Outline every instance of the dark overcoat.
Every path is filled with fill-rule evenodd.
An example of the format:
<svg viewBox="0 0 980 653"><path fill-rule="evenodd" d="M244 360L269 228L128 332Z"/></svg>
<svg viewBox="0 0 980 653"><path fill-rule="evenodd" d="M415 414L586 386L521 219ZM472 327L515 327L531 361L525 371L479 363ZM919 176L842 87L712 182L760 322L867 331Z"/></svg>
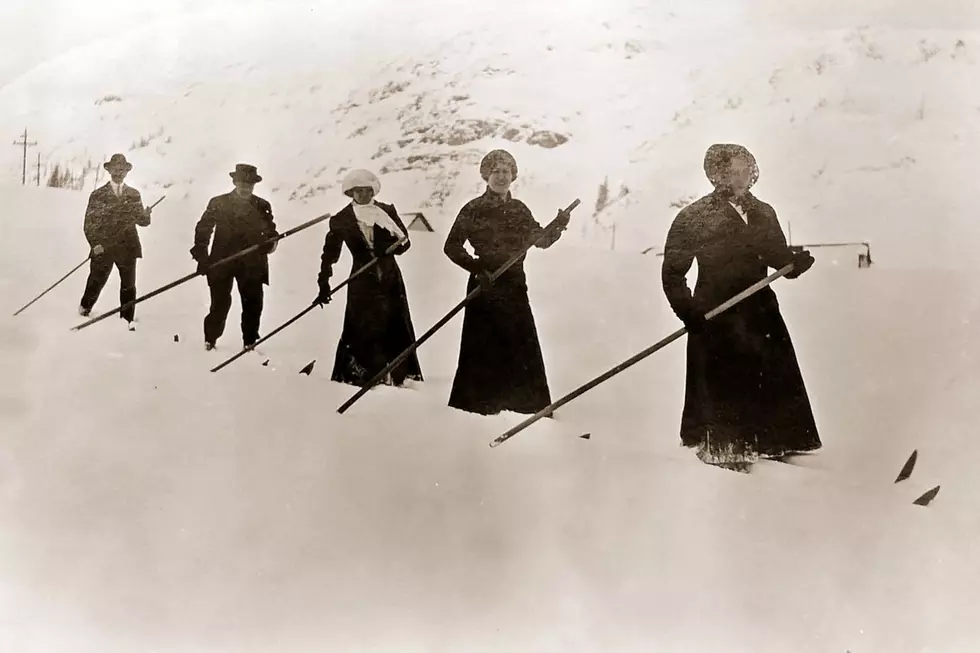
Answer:
<svg viewBox="0 0 980 653"><path fill-rule="evenodd" d="M685 400L681 425L681 442L688 447L704 445L709 438L712 444L772 456L818 449L821 445L798 360L774 291L769 286L705 323L702 332L688 335ZM681 317L693 309L703 314L769 275L768 268L780 269L793 261L794 252L789 248L772 207L749 194L743 204L746 221L719 191L703 197L679 212L669 229L664 250L661 282L674 313ZM692 294L685 277L696 259L697 281Z"/></svg>
<svg viewBox="0 0 980 653"><path fill-rule="evenodd" d="M142 258L142 249L136 226L145 227L150 225L150 219L145 213L140 193L136 189L123 185L121 196L117 196L108 183L90 193L84 219L83 231L90 246L101 245L110 260L123 262Z"/></svg>
<svg viewBox="0 0 980 653"><path fill-rule="evenodd" d="M383 256L384 252L398 241L397 236L376 225L373 230L373 247L369 245L358 224L352 204L330 218L328 232L325 238L318 281L321 288L329 283L345 244L352 257L351 274L378 256L378 263L345 286L347 296L343 328L336 352L332 380L362 386L415 341L415 334L403 278L395 257L409 250L412 242L407 241L395 249L391 255ZM423 377L416 353L412 352L391 374L393 383L400 385L407 379L422 381ZM375 202L407 235L407 230L393 205Z"/></svg>
<svg viewBox="0 0 980 653"><path fill-rule="evenodd" d="M244 199L232 192L211 198L205 211L195 227L194 244L190 253L197 262L213 263L253 246L265 243L271 238L278 236L270 203L256 194ZM232 274L234 270L243 271L249 276L260 278L265 286L269 284L268 254L272 246L266 246L217 269L217 273ZM213 240L209 253L208 246L213 232Z"/></svg>
<svg viewBox="0 0 980 653"><path fill-rule="evenodd" d="M530 305L524 264L525 256L521 256L516 263L497 279L489 290L483 290L465 306L457 368L449 400L450 407L481 414L494 414L504 410L532 414L550 405L551 397L536 325ZM493 272L539 237L537 247L548 248L560 237L560 231L555 229L546 233L525 204L508 194L503 199L488 189L484 194L468 202L460 211L447 237L444 250L451 260L470 273L466 289L467 294L479 286L478 276L481 271ZM463 246L470 242L476 257L471 256Z"/></svg>

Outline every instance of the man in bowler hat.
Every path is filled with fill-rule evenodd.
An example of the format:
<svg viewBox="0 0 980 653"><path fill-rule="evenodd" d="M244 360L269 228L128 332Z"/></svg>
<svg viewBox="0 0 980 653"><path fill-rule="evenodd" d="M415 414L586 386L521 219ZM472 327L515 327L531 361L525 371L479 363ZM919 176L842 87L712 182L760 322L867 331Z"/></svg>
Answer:
<svg viewBox="0 0 980 653"><path fill-rule="evenodd" d="M111 274L114 265L118 271L120 282L120 305L124 305L136 299L136 261L143 256L137 227L148 227L151 222L151 210L143 206L140 193L123 182L132 167L123 154L116 153L104 165L110 176L110 181L91 193L85 214L83 231L91 249L90 270L85 289L80 302L79 313L83 316L89 315ZM135 305L130 305L118 313L127 322L129 330L134 330Z"/></svg>
<svg viewBox="0 0 980 653"><path fill-rule="evenodd" d="M268 255L276 250L277 240L268 241L278 236L269 201L253 194L255 184L262 180L254 165L237 164L235 171L230 174L235 187L231 192L212 198L195 228L194 245L190 252L197 263L199 272L207 271L210 294L210 310L203 323L206 349L212 350L224 332L226 321L232 302L232 286L236 283L241 300L241 328L244 347L252 346L259 338L259 328L263 306L264 286L269 284ZM211 265L255 245L264 245L255 251L234 260L209 269ZM209 253L208 248L213 233L214 237Z"/></svg>

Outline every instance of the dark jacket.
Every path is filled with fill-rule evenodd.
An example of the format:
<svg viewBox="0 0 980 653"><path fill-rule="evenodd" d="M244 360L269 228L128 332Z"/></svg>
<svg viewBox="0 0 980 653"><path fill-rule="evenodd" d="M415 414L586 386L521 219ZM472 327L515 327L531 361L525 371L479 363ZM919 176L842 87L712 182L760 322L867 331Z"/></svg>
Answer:
<svg viewBox="0 0 980 653"><path fill-rule="evenodd" d="M396 242L397 238L392 235L386 230L379 227L374 227L373 248L369 246L359 228L352 204L348 205L330 218L321 258L321 265L318 281L321 286L331 279L333 272L333 267L339 259L343 245L347 245L353 259L352 272L370 261L375 255L379 255ZM375 201L375 204L389 215L398 226L407 234L407 229L398 215L395 206ZM396 267L395 260L389 256L379 261L378 268L383 273L392 267ZM412 242L407 241L393 251L393 255L399 255L409 251Z"/></svg>
<svg viewBox="0 0 980 653"><path fill-rule="evenodd" d="M121 197L117 197L108 182L90 194L85 214L83 231L90 246L102 245L109 257L114 260L124 260L142 258L142 250L136 226L145 227L150 225L150 218L145 215L140 192L124 184Z"/></svg>
<svg viewBox="0 0 980 653"><path fill-rule="evenodd" d="M545 230L535 219L527 206L508 192L505 198L499 197L488 188L482 195L471 200L463 206L448 234L443 253L455 263L472 274L484 271L493 272L524 248L528 242L541 236ZM514 279L524 280L523 263L526 257L522 255L504 276ZM549 248L561 235L560 229L553 229L536 243L537 248ZM467 240L473 248L476 258L470 255L463 246Z"/></svg>
<svg viewBox="0 0 980 653"><path fill-rule="evenodd" d="M749 194L744 208L748 224L720 193L712 193L696 201L679 212L670 228L665 245L662 278L665 294L673 310L680 316L691 308L705 313L768 275L768 268L779 269L794 261L794 252L788 247L773 207ZM693 293L689 290L685 276L696 257L698 266L698 279ZM775 302L775 293L768 287L756 294L756 301Z"/></svg>
<svg viewBox="0 0 980 653"><path fill-rule="evenodd" d="M190 251L193 258L200 263L214 263L250 247L266 243L271 238L278 236L270 204L267 200L254 195L246 199L239 197L233 192L211 198L205 211L195 227L194 245ZM271 244L236 260L235 267L241 267L260 275L264 284L269 284L268 253L272 248ZM208 246L213 232L214 236L209 253Z"/></svg>

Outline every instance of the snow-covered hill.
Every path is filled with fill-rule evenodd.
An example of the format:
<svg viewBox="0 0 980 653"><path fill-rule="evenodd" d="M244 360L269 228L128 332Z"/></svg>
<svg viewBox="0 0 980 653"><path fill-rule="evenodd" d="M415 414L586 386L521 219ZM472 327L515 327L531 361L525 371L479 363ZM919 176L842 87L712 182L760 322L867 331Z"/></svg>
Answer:
<svg viewBox="0 0 980 653"><path fill-rule="evenodd" d="M542 217L580 196L588 219L601 182L607 178L614 198L623 188L629 192L594 222L585 218L570 237L595 247L633 251L659 246L677 207L708 189L700 167L704 150L711 142L743 141L758 155L763 172L757 193L774 204L797 242L871 240L879 263L897 267L973 266L972 244L978 236L969 189L980 97L976 89L978 34L967 21L961 30L854 26L816 31L760 18L747 4L618 1L606 3L528 1L481 6L440 0L393 4L378 1L311 6L307 3L251 3L246 11L230 11L224 4L177 14L55 58L0 90L3 128L14 134L29 126L47 162L87 172L89 189L105 155L126 150L144 187L199 201L227 186L226 172L240 159L256 163L268 181L263 189L276 204L297 203L314 212L335 207L339 180L345 168L367 166L382 172L391 198L407 210L423 208L443 231L462 203L482 186L475 165L490 147L507 146L518 156L522 172L515 188ZM11 179L20 172L16 149L3 152Z"/></svg>
<svg viewBox="0 0 980 653"><path fill-rule="evenodd" d="M682 397L683 341L667 348L493 450L486 444L521 418L472 416L445 407L457 353L460 319L449 324L418 351L428 381L410 390L375 389L342 416L334 411L354 390L328 381L344 302L314 312L263 345L270 367L251 354L215 374L207 369L236 351L235 308L218 352L204 352L199 335L208 293L200 278L138 305L139 331L129 334L114 318L72 333L85 273L79 272L17 318L10 314L86 256L80 223L85 197L65 190L4 188L0 350L5 369L0 388L0 642L18 652L419 650L597 651L972 651L980 642L972 611L978 600L975 409L977 281L958 271L919 273L821 265L796 282L778 281L776 287L797 346L826 448L800 468L768 463L749 476L706 467L678 447L676 435ZM658 258L564 247L531 255L527 264L532 296L554 395L559 397L677 328L660 292ZM442 256L440 235L418 234L402 262L417 329L426 329L461 298L466 278ZM323 226L284 241L273 258L263 329L265 333L307 306L314 291ZM144 236L139 288L143 294L188 272L194 206L178 199L161 204ZM920 453L912 480L891 484L912 449ZM278 215L285 228L312 217L296 205ZM940 483L943 490L928 508L911 505L915 496ZM115 306L113 279L96 311ZM311 376L297 371L316 359Z"/></svg>

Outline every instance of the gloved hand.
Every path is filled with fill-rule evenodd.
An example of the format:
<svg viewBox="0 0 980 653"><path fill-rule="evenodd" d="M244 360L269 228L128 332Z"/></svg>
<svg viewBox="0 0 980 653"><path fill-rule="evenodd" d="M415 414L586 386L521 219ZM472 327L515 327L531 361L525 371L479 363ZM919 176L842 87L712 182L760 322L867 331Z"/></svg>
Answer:
<svg viewBox="0 0 980 653"><path fill-rule="evenodd" d="M329 284L325 282L320 284L319 293L313 303L315 305L320 305L321 309L324 304L330 303L331 299L331 290Z"/></svg>
<svg viewBox="0 0 980 653"><path fill-rule="evenodd" d="M273 240L262 247L258 250L263 254L268 255L274 253L278 246L278 240Z"/></svg>
<svg viewBox="0 0 980 653"><path fill-rule="evenodd" d="M386 230L378 230L378 233L373 242L373 253L376 258L382 258L388 254L388 249L390 248L398 242L398 237L390 233Z"/></svg>
<svg viewBox="0 0 980 653"><path fill-rule="evenodd" d="M815 260L808 250L803 249L802 247L795 246L790 248L794 255L793 259L794 269L785 275L789 279L793 279L797 278L808 270L814 265Z"/></svg>
<svg viewBox="0 0 980 653"><path fill-rule="evenodd" d="M100 244L96 244L92 249L92 255L95 256L99 256L103 254L104 252L104 247Z"/></svg>
<svg viewBox="0 0 980 653"><path fill-rule="evenodd" d="M197 273L201 275L210 263L210 257L208 253L206 245L196 245L191 248L189 252L192 257L197 263Z"/></svg>
<svg viewBox="0 0 980 653"><path fill-rule="evenodd" d="M559 209L556 219L557 220L556 225L559 230L562 231L566 230L569 224L570 220L570 213L566 212L563 210Z"/></svg>
<svg viewBox="0 0 980 653"><path fill-rule="evenodd" d="M679 314L679 317L684 324L685 328L689 334L698 334L702 332L707 321L705 315L701 312L695 309L690 309Z"/></svg>
<svg viewBox="0 0 980 653"><path fill-rule="evenodd" d="M494 281L492 277L492 273L488 270L482 270L476 274L477 279L480 285L485 291L490 289L494 286Z"/></svg>

